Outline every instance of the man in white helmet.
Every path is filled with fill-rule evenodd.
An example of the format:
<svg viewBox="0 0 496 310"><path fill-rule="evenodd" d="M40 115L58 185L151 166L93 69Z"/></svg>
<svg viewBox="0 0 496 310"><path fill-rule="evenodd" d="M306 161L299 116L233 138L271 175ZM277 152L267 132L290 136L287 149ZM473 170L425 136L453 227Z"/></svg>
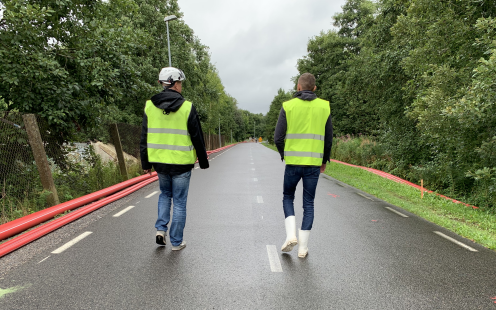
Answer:
<svg viewBox="0 0 496 310"><path fill-rule="evenodd" d="M183 72L179 69L171 67L167 67L162 69L159 75L159 84L165 89L146 102L143 120L140 148L142 167L145 173L151 173L152 166L157 172L159 177L160 194L158 202L158 218L155 225L157 230L156 237L156 243L160 245L166 245L166 234L169 222L171 222L169 234L173 250L181 250L186 246L183 235L186 219L186 205L192 168L198 158L200 169L207 169L209 165L203 135L199 118L195 108L192 103L184 99L182 95L182 82L186 78ZM171 206L173 202L173 212L172 221L170 221Z"/></svg>

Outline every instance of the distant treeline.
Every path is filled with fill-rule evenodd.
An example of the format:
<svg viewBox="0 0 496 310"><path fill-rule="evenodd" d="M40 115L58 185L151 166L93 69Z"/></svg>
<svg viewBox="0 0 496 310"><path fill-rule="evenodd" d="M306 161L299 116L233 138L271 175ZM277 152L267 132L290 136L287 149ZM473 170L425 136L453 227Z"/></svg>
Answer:
<svg viewBox="0 0 496 310"><path fill-rule="evenodd" d="M476 0L380 0L376 2L365 0L348 0L340 12L333 17L335 29L322 32L308 41L308 55L297 61L299 73L310 72L317 76L317 95L330 101L336 135L367 135L380 144L381 153L374 157L383 162L382 168L402 177L418 182L422 178L429 188L446 192L484 207L493 207L496 201L496 8L494 1ZM281 89L273 101L267 117L267 137L273 130L282 102L292 95Z"/></svg>
<svg viewBox="0 0 496 310"><path fill-rule="evenodd" d="M23 113L36 113L49 121L53 133L65 140L97 139L101 130L100 125L115 122L122 122L137 125L141 123L145 101L160 90L157 83L159 70L168 65L167 35L164 17L170 15L182 16L177 0L117 0L99 1L77 0L0 0L0 10L4 10L0 22L0 111L17 111ZM183 89L184 96L194 103L199 113L205 132L217 133L220 121L221 133L229 137L232 132L234 140L241 140L253 135L254 121L260 131L264 116L238 109L236 99L227 94L216 70L210 59L208 49L194 34L193 30L181 19L169 22L171 46L172 65L181 68L187 76Z"/></svg>

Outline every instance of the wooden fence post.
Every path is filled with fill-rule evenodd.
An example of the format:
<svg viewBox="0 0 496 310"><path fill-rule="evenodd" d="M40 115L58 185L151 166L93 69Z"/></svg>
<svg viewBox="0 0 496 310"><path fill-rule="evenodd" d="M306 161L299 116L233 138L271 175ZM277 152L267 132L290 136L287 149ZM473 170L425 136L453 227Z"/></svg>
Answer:
<svg viewBox="0 0 496 310"><path fill-rule="evenodd" d="M50 206L54 206L60 203L49 164L47 158L43 143L37 122L35 114L24 114L23 117L24 124L28 137L29 141L33 154L38 170L43 188L52 193L46 198Z"/></svg>
<svg viewBox="0 0 496 310"><path fill-rule="evenodd" d="M128 180L127 169L121 142L117 124L110 124L110 133L112 137L114 144L119 165L121 174L124 180Z"/></svg>

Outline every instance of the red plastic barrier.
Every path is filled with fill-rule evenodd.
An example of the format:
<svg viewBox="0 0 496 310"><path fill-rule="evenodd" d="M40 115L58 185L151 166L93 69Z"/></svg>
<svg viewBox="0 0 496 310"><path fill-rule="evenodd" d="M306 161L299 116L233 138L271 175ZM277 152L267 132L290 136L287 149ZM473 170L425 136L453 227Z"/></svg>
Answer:
<svg viewBox="0 0 496 310"><path fill-rule="evenodd" d="M360 166L355 165L331 159L332 162L334 162L345 165L358 168L369 171L370 172L380 176L394 181L400 183L405 184L418 189L420 190L421 186L418 185L393 175L376 169ZM478 209L478 207L459 201L443 195L436 193L435 194L438 196L452 201L453 202L458 204L462 204L468 207L472 207L474 209ZM424 187L424 191L429 193L433 193L435 192L425 189Z"/></svg>
<svg viewBox="0 0 496 310"><path fill-rule="evenodd" d="M0 245L0 257L1 257L35 240L69 223L85 215L94 211L99 208L119 199L149 184L158 180L158 176L154 176L115 194L70 213L66 215L34 229L8 241Z"/></svg>
<svg viewBox="0 0 496 310"><path fill-rule="evenodd" d="M72 210L97 200L124 189L132 185L153 177L156 173L151 176L148 174L134 178L99 191L77 198L43 210L34 213L7 223L0 225L0 240L4 240L39 224L51 219L55 216L69 210Z"/></svg>

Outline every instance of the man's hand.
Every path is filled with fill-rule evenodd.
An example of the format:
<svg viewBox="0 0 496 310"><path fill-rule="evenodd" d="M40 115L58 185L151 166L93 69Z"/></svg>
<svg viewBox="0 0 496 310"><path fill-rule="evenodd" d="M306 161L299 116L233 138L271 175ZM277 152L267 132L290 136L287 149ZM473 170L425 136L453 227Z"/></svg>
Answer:
<svg viewBox="0 0 496 310"><path fill-rule="evenodd" d="M324 173L326 168L326 164L322 164L320 168L320 173Z"/></svg>
<svg viewBox="0 0 496 310"><path fill-rule="evenodd" d="M152 170L150 169L144 169L145 174L148 174L152 175Z"/></svg>

